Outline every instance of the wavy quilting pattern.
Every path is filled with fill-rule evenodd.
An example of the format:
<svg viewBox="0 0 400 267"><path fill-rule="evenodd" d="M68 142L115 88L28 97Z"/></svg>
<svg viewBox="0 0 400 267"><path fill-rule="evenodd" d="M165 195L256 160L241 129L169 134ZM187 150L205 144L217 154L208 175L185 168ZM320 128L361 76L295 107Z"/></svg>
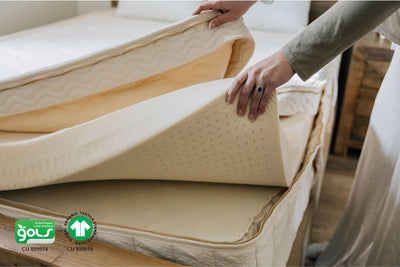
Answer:
<svg viewBox="0 0 400 267"><path fill-rule="evenodd" d="M29 82L24 85L10 86L10 82L5 81L0 86L0 116L5 117L51 106L81 98L92 94L101 92L163 72L183 64L190 62L215 50L227 43L234 41L231 63L227 70L227 77L237 74L246 62L245 58L249 58L254 46L251 36L241 20L237 20L215 30L208 29L206 22L213 14L205 14L181 22L157 32L118 47L99 52L89 57L85 63L85 58L79 60L73 64L66 63L65 69L70 70L61 75L58 73L61 66L54 66L58 70L53 73L51 68L38 73L36 78L31 75L23 80Z"/></svg>

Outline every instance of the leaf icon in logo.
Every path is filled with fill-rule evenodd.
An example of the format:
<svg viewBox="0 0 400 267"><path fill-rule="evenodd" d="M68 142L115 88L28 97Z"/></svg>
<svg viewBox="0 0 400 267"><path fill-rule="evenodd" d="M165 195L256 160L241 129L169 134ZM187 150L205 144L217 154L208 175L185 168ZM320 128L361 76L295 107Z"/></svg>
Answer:
<svg viewBox="0 0 400 267"><path fill-rule="evenodd" d="M26 227L19 224L18 223L18 227L21 229L27 228Z"/></svg>

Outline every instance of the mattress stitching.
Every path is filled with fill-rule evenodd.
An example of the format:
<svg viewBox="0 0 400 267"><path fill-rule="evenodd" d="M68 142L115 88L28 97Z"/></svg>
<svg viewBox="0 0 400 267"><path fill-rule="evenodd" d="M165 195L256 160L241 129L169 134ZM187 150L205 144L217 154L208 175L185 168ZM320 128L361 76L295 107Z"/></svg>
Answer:
<svg viewBox="0 0 400 267"><path fill-rule="evenodd" d="M236 51L236 55L233 50L232 56L230 60L230 65L227 70L226 74L236 74L229 72L234 72L238 67L236 65L238 61L233 58L240 52L240 53L251 46L242 40L251 40L251 36L244 33L238 34L230 34L230 38L226 39L227 38L219 38L220 40L216 42L227 43L225 42L234 40L234 46L239 46L236 48L240 51ZM70 95L72 96L67 98L70 100L78 99L81 97L87 96L89 92L87 87L84 93L78 93L78 95ZM26 107L23 111L16 112L16 111L12 112L5 117L28 112L33 110L38 107L30 107L27 111ZM94 64L88 66L93 66L100 63L111 64L110 62L104 62L108 59L102 59ZM46 91L52 95L61 90L53 90L53 86ZM46 103L41 105L43 109L44 107L54 106L54 104L59 104L59 101L56 101L57 103L50 104ZM20 87L15 90L21 89L22 90L28 90L33 92L36 88L22 88ZM144 46L137 46L128 51L125 51L122 55L127 53L131 52L131 51L142 47ZM55 98L60 100L60 93L58 93L57 96L54 96ZM10 88L2 91L0 89L0 92L5 92L14 88ZM138 79L145 79L147 76L143 77L138 77ZM115 55L111 58L119 57L120 55ZM42 78L46 80L50 79L55 77L49 78ZM66 72L60 75L68 73L74 70ZM62 96L62 100L65 100L65 96ZM172 35L162 37L168 37L176 34L170 34ZM105 90L98 90L99 92L103 92ZM87 66L81 67L86 69ZM40 81L41 80L36 80L32 82ZM23 96L20 93L19 97ZM246 53L250 53L247 50ZM16 97L10 97L11 99ZM15 103L16 99L13 100ZM109 90L110 88L105 89ZM160 38L156 40L160 40ZM41 90L37 92L41 92ZM225 29L228 30L230 29ZM17 101L20 102L22 101Z"/></svg>
<svg viewBox="0 0 400 267"><path fill-rule="evenodd" d="M125 54L139 47L145 46L152 42L156 41L169 36L174 35L181 33L185 31L191 27L201 24L214 17L218 15L218 12L207 12L196 16L190 17L187 19L173 24L151 33L145 36L121 45L116 46L97 53L90 54L81 58L53 67L53 69L63 68L67 68L71 65L78 64L82 61L89 60L94 57L99 57L101 58L97 60L86 64L87 65L77 66L64 72L53 75L49 74L47 76L32 80L26 83L18 84L17 78L11 79L8 82L7 80L0 82L0 86L3 83L16 83L17 85L1 88L0 91L3 91L18 87L37 81L63 75L74 70L83 68L91 66L108 59L117 57ZM43 73L54 71L55 70L43 70L26 74L27 80L30 76L43 75ZM121 49L128 49L121 52L110 56L100 57L107 52ZM176 30L181 22L182 23L185 22L185 29ZM167 30L169 31L165 33L161 32Z"/></svg>

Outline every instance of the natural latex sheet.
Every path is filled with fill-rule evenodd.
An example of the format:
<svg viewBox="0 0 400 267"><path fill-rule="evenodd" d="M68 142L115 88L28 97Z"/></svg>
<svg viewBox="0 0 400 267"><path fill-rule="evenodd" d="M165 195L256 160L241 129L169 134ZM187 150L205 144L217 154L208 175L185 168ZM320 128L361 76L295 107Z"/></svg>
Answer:
<svg viewBox="0 0 400 267"><path fill-rule="evenodd" d="M296 147L296 140L289 141L280 126L275 93L268 104L265 114L252 123L236 115L236 106L225 104L225 95L233 79L225 79L196 85L150 99L106 115L97 119L46 135L19 141L0 143L1 180L0 189L16 189L55 183L90 180L129 179L195 181L263 185L288 186L298 169L301 158ZM9 138L7 133L4 138Z"/></svg>
<svg viewBox="0 0 400 267"><path fill-rule="evenodd" d="M165 181L120 180L100 181L69 183L38 187L21 190L0 191L0 197L9 200L14 204L30 206L32 211L44 211L48 214L58 214L66 217L72 210L85 210L94 215L99 223L144 230L154 232L220 242L236 242L246 240L259 230L259 222L286 189L281 187L275 187L205 183ZM298 144L298 148L294 147L293 151L298 152L299 164L303 159L304 150L313 125L313 116L304 113L293 116L281 118L281 127L289 142ZM116 214L116 209L129 211Z"/></svg>

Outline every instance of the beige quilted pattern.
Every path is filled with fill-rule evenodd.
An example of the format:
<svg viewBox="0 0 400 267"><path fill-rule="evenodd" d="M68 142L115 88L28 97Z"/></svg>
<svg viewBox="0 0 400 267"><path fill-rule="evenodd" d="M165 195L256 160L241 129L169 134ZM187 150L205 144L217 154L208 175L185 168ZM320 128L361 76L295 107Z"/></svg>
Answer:
<svg viewBox="0 0 400 267"><path fill-rule="evenodd" d="M254 44L251 36L242 20L237 20L215 30L208 29L207 22L218 13L208 12L197 16L192 17L180 22L126 43L78 58L73 61L52 66L29 73L23 73L17 77L4 78L0 83L0 117L4 117L31 111L56 105L115 88L163 72L190 62L215 50L227 43L234 42L231 60L226 72L226 77L232 77L242 69L253 52Z"/></svg>

